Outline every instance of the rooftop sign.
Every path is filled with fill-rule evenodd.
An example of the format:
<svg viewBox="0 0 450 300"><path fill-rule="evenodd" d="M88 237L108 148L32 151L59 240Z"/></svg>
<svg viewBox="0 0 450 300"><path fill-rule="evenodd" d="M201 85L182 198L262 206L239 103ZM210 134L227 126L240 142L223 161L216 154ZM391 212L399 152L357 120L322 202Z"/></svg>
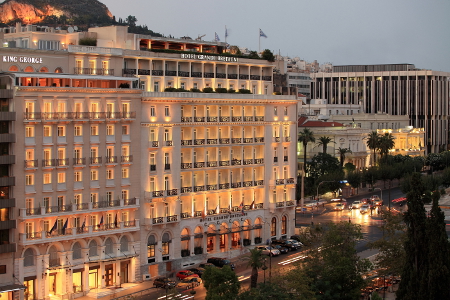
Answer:
<svg viewBox="0 0 450 300"><path fill-rule="evenodd" d="M181 58L188 59L205 60L210 61L214 61L233 62L238 62L238 58L237 57L219 56L210 55L198 54L181 54Z"/></svg>

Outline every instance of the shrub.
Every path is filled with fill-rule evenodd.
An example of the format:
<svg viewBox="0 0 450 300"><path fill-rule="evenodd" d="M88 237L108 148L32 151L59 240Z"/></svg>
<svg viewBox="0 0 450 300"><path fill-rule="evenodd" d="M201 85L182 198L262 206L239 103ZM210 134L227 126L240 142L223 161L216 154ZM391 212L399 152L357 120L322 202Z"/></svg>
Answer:
<svg viewBox="0 0 450 300"><path fill-rule="evenodd" d="M227 89L225 88L216 88L215 91L217 93L227 93Z"/></svg>
<svg viewBox="0 0 450 300"><path fill-rule="evenodd" d="M79 41L79 45L93 46L97 46L97 39L88 37L84 37L86 38L81 38Z"/></svg>
<svg viewBox="0 0 450 300"><path fill-rule="evenodd" d="M191 88L190 91L196 93L200 93L201 91L199 89L195 88Z"/></svg>
<svg viewBox="0 0 450 300"><path fill-rule="evenodd" d="M234 89L230 88L229 90L228 88L228 93L235 93L236 91Z"/></svg>
<svg viewBox="0 0 450 300"><path fill-rule="evenodd" d="M251 91L247 89L240 89L239 88L238 93L245 94L251 94Z"/></svg>
<svg viewBox="0 0 450 300"><path fill-rule="evenodd" d="M203 90L204 93L214 93L214 92L213 88L209 87L205 87Z"/></svg>

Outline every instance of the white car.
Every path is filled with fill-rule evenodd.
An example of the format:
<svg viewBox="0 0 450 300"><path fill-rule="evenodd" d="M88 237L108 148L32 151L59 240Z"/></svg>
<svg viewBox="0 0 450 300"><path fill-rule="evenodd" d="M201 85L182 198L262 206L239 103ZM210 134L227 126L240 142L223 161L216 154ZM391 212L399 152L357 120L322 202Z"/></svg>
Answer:
<svg viewBox="0 0 450 300"><path fill-rule="evenodd" d="M351 206L351 209L357 209L361 207L362 203L361 201L357 200L353 202Z"/></svg>
<svg viewBox="0 0 450 300"><path fill-rule="evenodd" d="M336 210L341 211L345 209L345 204L343 203L337 203L334 207L333 209Z"/></svg>
<svg viewBox="0 0 450 300"><path fill-rule="evenodd" d="M262 250L262 254L272 256L276 256L280 255L280 251L279 250L274 248L270 246L257 246L256 249Z"/></svg>
<svg viewBox="0 0 450 300"><path fill-rule="evenodd" d="M361 214L368 213L370 210L370 206L367 204L365 204L361 206L360 211Z"/></svg>

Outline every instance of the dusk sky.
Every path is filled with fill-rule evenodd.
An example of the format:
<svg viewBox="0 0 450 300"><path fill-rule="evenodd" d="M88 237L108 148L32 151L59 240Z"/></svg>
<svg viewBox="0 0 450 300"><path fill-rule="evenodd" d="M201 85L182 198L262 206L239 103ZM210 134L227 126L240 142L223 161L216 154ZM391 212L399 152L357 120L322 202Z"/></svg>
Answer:
<svg viewBox="0 0 450 300"><path fill-rule="evenodd" d="M176 37L189 36L193 38L205 34L204 40L213 40L216 31L221 41L225 41L225 25L229 33L227 43L258 51L259 27L269 38L261 38L261 50L268 48L274 52L311 61L316 60L320 63L330 62L336 65L357 64L411 63L419 68L450 72L450 0L378 0L374 1L358 0L308 0L253 1L231 0L226 1L194 0L190 1L178 0L150 1L146 0L99 0L109 8L113 15L124 19L129 15L135 16L141 26L145 24L153 31Z"/></svg>

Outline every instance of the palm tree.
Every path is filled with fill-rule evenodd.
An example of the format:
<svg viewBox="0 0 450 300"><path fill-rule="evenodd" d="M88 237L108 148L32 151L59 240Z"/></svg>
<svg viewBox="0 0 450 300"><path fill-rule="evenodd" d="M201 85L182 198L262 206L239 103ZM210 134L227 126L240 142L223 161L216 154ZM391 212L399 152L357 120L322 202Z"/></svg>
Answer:
<svg viewBox="0 0 450 300"><path fill-rule="evenodd" d="M389 150L394 148L395 144L394 138L391 133L386 133L380 137L379 140L379 147L381 158L385 157L388 154Z"/></svg>
<svg viewBox="0 0 450 300"><path fill-rule="evenodd" d="M366 143L369 149L373 150L373 165L377 164L376 163L376 151L379 147L380 136L378 135L377 131L372 131L372 132L368 134L367 140Z"/></svg>
<svg viewBox="0 0 450 300"><path fill-rule="evenodd" d="M324 136L323 136L318 139L319 140L318 145L323 147L323 153L326 153L327 151L327 145L331 142L332 142L330 137Z"/></svg>
<svg viewBox="0 0 450 300"><path fill-rule="evenodd" d="M303 131L300 132L299 135L298 141L302 143L303 144L304 156L304 166L306 163L306 158L307 148L307 144L310 142L315 142L315 139L312 131L308 128L304 128Z"/></svg>
<svg viewBox="0 0 450 300"><path fill-rule="evenodd" d="M252 248L254 249L251 249L249 255L244 259L248 260L247 265L247 266L252 268L251 277L251 283L250 287L252 288L256 288L257 286L258 274L258 270L264 266L265 258L266 260L266 255L262 255L262 250L256 248Z"/></svg>
<svg viewBox="0 0 450 300"><path fill-rule="evenodd" d="M342 168L345 160L345 158L347 153L352 153L352 151L348 148L343 148L339 147L337 150L339 154L340 158L340 163Z"/></svg>

